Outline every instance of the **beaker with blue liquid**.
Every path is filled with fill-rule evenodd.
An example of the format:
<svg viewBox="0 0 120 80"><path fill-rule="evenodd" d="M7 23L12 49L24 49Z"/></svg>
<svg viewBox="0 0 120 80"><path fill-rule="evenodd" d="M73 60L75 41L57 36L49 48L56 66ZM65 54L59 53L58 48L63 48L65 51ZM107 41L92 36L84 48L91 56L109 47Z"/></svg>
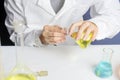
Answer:
<svg viewBox="0 0 120 80"><path fill-rule="evenodd" d="M112 60L113 50L109 48L104 48L103 51L103 58L96 67L95 70L96 77L97 76L101 78L107 78L111 76L112 76L113 73L111 61Z"/></svg>

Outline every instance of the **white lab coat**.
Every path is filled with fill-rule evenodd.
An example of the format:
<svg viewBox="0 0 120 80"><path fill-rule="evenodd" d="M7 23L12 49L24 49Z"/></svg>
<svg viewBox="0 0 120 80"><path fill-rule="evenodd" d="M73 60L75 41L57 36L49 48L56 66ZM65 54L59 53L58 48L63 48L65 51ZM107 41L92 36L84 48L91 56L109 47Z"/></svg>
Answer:
<svg viewBox="0 0 120 80"><path fill-rule="evenodd" d="M120 5L119 0L65 0L65 2L61 10L56 14L52 7L51 6L50 0L5 0L5 7L7 14L6 22L5 23L11 35L11 40L15 41L14 40L13 25L11 24L15 21L19 21L17 20L23 21L25 22L24 27L25 25L25 32L24 30L25 36L25 45L32 46L39 46L40 44L39 36L42 30L44 25L52 24L55 25L59 25L62 27L66 27L67 29L69 28L71 24L83 19L83 16L88 10L90 7L90 12L92 19L88 20L96 24L99 30L96 39L99 40L106 38L110 38L117 34L120 30ZM62 44L74 44L74 40L72 40L68 35L66 42Z"/></svg>

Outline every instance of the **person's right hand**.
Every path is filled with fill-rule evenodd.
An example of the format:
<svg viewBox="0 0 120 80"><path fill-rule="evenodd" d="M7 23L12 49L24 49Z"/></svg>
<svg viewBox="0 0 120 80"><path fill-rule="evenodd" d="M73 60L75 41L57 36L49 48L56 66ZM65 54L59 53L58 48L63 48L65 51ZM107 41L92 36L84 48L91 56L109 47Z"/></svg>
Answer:
<svg viewBox="0 0 120 80"><path fill-rule="evenodd" d="M40 35L40 39L43 44L55 44L64 42L66 40L65 36L66 38L67 31L59 26L57 25L52 25L54 26L48 25L44 26L44 28L42 34Z"/></svg>
<svg viewBox="0 0 120 80"><path fill-rule="evenodd" d="M119 65L118 70L117 69L118 72L118 76L120 80L120 65Z"/></svg>

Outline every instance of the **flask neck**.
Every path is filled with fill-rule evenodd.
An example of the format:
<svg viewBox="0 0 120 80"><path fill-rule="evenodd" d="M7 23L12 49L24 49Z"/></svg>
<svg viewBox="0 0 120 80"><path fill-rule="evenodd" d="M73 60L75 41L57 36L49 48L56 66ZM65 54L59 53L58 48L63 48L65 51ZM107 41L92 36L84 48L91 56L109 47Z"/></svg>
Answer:
<svg viewBox="0 0 120 80"><path fill-rule="evenodd" d="M19 33L15 32L15 40L16 54L16 64L23 64L24 60L23 62L24 49L24 34L23 33Z"/></svg>
<svg viewBox="0 0 120 80"><path fill-rule="evenodd" d="M113 50L108 48L109 49L105 48L103 50L103 61L110 62L111 63L113 52Z"/></svg>
<svg viewBox="0 0 120 80"><path fill-rule="evenodd" d="M24 33L19 33L15 32L15 46L19 46L23 47L24 45Z"/></svg>

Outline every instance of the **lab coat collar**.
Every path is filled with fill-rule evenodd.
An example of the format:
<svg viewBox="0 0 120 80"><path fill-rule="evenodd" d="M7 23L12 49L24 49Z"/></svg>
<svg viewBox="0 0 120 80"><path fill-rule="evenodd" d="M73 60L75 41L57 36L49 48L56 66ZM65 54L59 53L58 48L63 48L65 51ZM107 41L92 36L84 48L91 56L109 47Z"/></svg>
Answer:
<svg viewBox="0 0 120 80"><path fill-rule="evenodd" d="M74 5L75 5L75 0L65 0L64 4L60 11L56 14L51 5L50 0L37 0L37 5L39 6L47 12L52 15L55 16L55 15L63 13L63 12L68 10L69 9Z"/></svg>

